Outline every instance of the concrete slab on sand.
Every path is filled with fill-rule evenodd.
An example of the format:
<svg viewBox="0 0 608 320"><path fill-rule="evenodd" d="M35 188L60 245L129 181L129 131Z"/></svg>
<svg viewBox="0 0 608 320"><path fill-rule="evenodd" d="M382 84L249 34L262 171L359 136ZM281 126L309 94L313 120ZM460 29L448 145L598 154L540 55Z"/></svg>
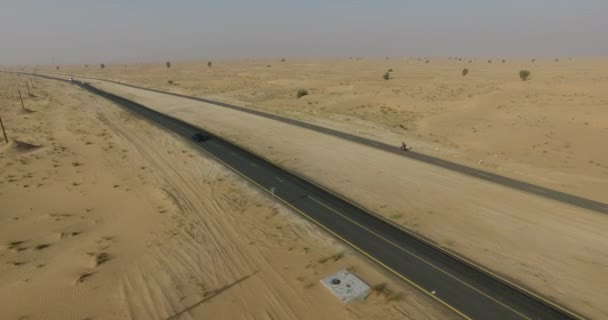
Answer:
<svg viewBox="0 0 608 320"><path fill-rule="evenodd" d="M344 303L349 303L355 300L363 300L371 293L371 287L366 283L353 274L345 270L342 270L334 274L321 280L322 283L335 295Z"/></svg>

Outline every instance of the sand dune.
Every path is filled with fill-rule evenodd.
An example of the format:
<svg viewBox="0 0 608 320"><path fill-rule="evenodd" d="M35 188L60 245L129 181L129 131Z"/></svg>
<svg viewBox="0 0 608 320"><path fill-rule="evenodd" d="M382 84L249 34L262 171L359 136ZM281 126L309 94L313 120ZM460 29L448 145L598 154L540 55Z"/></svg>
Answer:
<svg viewBox="0 0 608 320"><path fill-rule="evenodd" d="M109 103L66 84L40 80L35 81L35 97L27 97L25 103L34 113L22 114L12 91L26 78L1 74L0 79L0 112L13 143L0 145L0 318L5 319L302 319L441 319L454 317L428 298L386 276L383 272L289 211L278 205L227 170L204 157L185 143ZM319 279L342 268L350 268L373 285L389 284L380 294L372 294L366 302L344 306L319 284Z"/></svg>

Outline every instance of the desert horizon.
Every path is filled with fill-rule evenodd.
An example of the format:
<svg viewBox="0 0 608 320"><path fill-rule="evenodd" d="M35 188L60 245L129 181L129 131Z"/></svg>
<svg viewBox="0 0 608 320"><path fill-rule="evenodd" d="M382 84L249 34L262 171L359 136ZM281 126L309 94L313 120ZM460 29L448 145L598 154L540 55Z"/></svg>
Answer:
<svg viewBox="0 0 608 320"><path fill-rule="evenodd" d="M30 320L247 319L556 319L608 319L608 147L608 45L606 41L608 2L597 1L419 2L229 1L201 2L16 2L5 5L0 15L0 139L0 319Z"/></svg>

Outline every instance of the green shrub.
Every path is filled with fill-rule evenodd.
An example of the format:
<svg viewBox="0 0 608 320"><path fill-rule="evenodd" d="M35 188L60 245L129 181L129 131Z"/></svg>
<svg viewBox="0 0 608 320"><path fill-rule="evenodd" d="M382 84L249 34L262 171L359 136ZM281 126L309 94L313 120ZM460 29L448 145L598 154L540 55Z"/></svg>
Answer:
<svg viewBox="0 0 608 320"><path fill-rule="evenodd" d="M169 69L171 66L171 62L169 61L166 62L166 67Z"/></svg>
<svg viewBox="0 0 608 320"><path fill-rule="evenodd" d="M468 74L469 70L468 68L464 68L462 71L462 76L466 76Z"/></svg>
<svg viewBox="0 0 608 320"><path fill-rule="evenodd" d="M387 72L383 75L383 79L385 80L389 80L390 78L390 74L391 73Z"/></svg>
<svg viewBox="0 0 608 320"><path fill-rule="evenodd" d="M211 67L212 66L212 62L210 60L207 65L209 66L207 67Z"/></svg>
<svg viewBox="0 0 608 320"><path fill-rule="evenodd" d="M168 80L168 84L173 85L174 83L174 81L172 80Z"/></svg>
<svg viewBox="0 0 608 320"><path fill-rule="evenodd" d="M520 79L523 81L529 80L528 79L530 75L530 72L527 70L521 70L519 73Z"/></svg>
<svg viewBox="0 0 608 320"><path fill-rule="evenodd" d="M308 91L304 89L301 89L297 91L297 97L298 99L304 96L308 95Z"/></svg>

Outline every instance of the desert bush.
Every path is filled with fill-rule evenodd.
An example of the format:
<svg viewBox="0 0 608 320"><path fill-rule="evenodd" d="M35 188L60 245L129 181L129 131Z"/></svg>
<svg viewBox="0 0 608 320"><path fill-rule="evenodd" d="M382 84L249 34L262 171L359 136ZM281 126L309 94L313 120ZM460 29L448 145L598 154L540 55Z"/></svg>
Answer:
<svg viewBox="0 0 608 320"><path fill-rule="evenodd" d="M530 75L530 72L527 70L521 70L519 73L520 79L523 81L529 80L528 79Z"/></svg>
<svg viewBox="0 0 608 320"><path fill-rule="evenodd" d="M85 64L85 68L88 68L88 64Z"/></svg>
<svg viewBox="0 0 608 320"><path fill-rule="evenodd" d="M393 70L392 68L390 69L388 69L388 71L389 73L394 71Z"/></svg>
<svg viewBox="0 0 608 320"><path fill-rule="evenodd" d="M426 60L425 62L426 64L430 63L430 60Z"/></svg>
<svg viewBox="0 0 608 320"><path fill-rule="evenodd" d="M532 61L531 59L532 63L536 62L536 59L532 59Z"/></svg>
<svg viewBox="0 0 608 320"><path fill-rule="evenodd" d="M470 65L473 61L471 60L469 60Z"/></svg>
<svg viewBox="0 0 608 320"><path fill-rule="evenodd" d="M169 61L166 62L166 67L169 69L171 66L171 62Z"/></svg>
<svg viewBox="0 0 608 320"><path fill-rule="evenodd" d="M391 73L387 72L383 75L383 79L385 80L389 80L390 78L390 74Z"/></svg>
<svg viewBox="0 0 608 320"><path fill-rule="evenodd" d="M281 62L285 62L286 60L287 59L283 58L282 57Z"/></svg>
<svg viewBox="0 0 608 320"><path fill-rule="evenodd" d="M272 66L268 64L266 67L269 68Z"/></svg>
<svg viewBox="0 0 608 320"><path fill-rule="evenodd" d="M103 69L105 68L105 64L102 63L100 66L102 70Z"/></svg>
<svg viewBox="0 0 608 320"><path fill-rule="evenodd" d="M297 91L297 97L298 99L304 96L308 95L308 91L304 89L301 89Z"/></svg>
<svg viewBox="0 0 608 320"><path fill-rule="evenodd" d="M488 60L488 63L491 64L492 62L492 60Z"/></svg>
<svg viewBox="0 0 608 320"><path fill-rule="evenodd" d="M59 70L61 68L58 66L56 66L56 70Z"/></svg>
<svg viewBox="0 0 608 320"><path fill-rule="evenodd" d="M464 68L462 71L462 76L466 76L468 74L469 70L468 68Z"/></svg>
<svg viewBox="0 0 608 320"><path fill-rule="evenodd" d="M168 82L167 83L171 85L175 84L174 83L174 81L172 80L168 80Z"/></svg>
<svg viewBox="0 0 608 320"><path fill-rule="evenodd" d="M212 66L212 62L210 60L207 65L209 66L207 67L211 67Z"/></svg>
<svg viewBox="0 0 608 320"><path fill-rule="evenodd" d="M558 62L560 60L557 58L555 58L555 62Z"/></svg>
<svg viewBox="0 0 608 320"><path fill-rule="evenodd" d="M503 64L507 62L506 61L504 58L502 61Z"/></svg>

